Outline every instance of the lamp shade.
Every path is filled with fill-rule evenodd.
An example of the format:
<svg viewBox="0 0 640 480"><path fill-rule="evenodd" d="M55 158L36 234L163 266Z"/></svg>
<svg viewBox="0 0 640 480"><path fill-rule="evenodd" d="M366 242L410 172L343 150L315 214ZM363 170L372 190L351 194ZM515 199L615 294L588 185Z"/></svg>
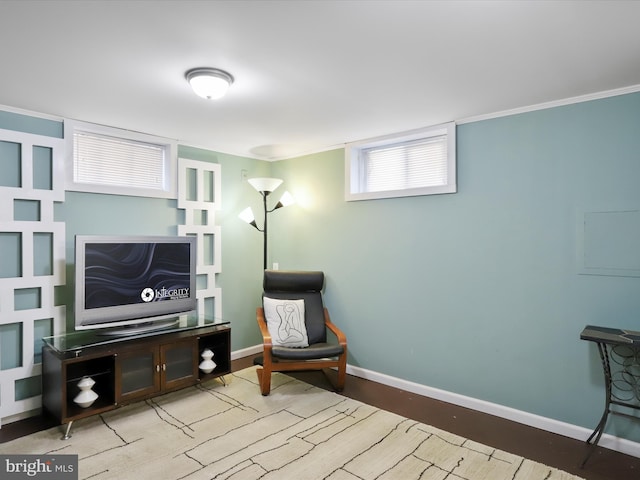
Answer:
<svg viewBox="0 0 640 480"><path fill-rule="evenodd" d="M291 205L295 203L295 200L291 193L287 191L285 191L285 192L280 199L280 202L284 208Z"/></svg>
<svg viewBox="0 0 640 480"><path fill-rule="evenodd" d="M218 99L224 96L233 82L233 77L225 71L213 68L197 68L188 71L185 75L187 80L196 94L207 99Z"/></svg>
<svg viewBox="0 0 640 480"><path fill-rule="evenodd" d="M256 178L252 178L247 180L258 192L265 192L270 193L274 191L283 181L282 179L265 177L260 177Z"/></svg>
<svg viewBox="0 0 640 480"><path fill-rule="evenodd" d="M252 224L250 223L255 222L255 217L251 208L247 206L241 213L240 211L239 218L241 219L247 223Z"/></svg>

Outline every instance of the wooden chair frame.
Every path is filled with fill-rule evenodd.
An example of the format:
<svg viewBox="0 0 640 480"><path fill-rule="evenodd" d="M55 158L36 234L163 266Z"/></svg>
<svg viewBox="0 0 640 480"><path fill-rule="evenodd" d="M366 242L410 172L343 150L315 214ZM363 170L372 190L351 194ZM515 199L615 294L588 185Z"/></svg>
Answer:
<svg viewBox="0 0 640 480"><path fill-rule="evenodd" d="M337 391L342 391L344 387L346 378L347 348L347 342L345 334L334 324L331 321L327 307L324 308L324 319L326 328L335 335L339 344L343 347L343 352L336 359L326 358L295 360L291 360L272 357L272 341L271 336L268 330L263 307L258 307L256 311L257 322L263 338L264 351L262 367L257 369L257 373L262 395L269 395L271 387L271 373L276 372L314 370L323 370L329 368L337 368L338 375L335 383L327 374L327 377Z"/></svg>

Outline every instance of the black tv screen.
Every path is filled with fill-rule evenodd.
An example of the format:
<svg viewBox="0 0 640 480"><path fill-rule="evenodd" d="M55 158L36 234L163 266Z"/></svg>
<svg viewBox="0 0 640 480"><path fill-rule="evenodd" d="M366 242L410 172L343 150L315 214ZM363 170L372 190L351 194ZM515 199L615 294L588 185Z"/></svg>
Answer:
<svg viewBox="0 0 640 480"><path fill-rule="evenodd" d="M159 320L178 313L196 309L195 276L196 262L196 237L123 237L101 236L76 236L76 302L75 321L76 329L110 327Z"/></svg>

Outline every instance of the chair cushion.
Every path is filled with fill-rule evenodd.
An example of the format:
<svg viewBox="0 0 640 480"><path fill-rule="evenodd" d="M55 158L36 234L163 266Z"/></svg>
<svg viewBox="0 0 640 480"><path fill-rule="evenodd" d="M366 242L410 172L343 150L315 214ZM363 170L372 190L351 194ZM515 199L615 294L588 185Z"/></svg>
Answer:
<svg viewBox="0 0 640 480"><path fill-rule="evenodd" d="M321 291L324 283L324 274L320 271L303 272L299 271L278 271L266 270L264 274L264 297L292 300L303 299L305 303L305 324L309 344L322 343L327 341L327 337L324 316L324 308Z"/></svg>
<svg viewBox="0 0 640 480"><path fill-rule="evenodd" d="M335 357L343 353L343 347L337 344L321 343L311 345L307 348L296 348L278 347L274 346L272 349L272 357L290 360L309 360L325 358Z"/></svg>
<svg viewBox="0 0 640 480"><path fill-rule="evenodd" d="M264 296L263 301L266 323L274 346L282 346L294 348L298 348L309 347L309 342L305 322L305 300L277 299Z"/></svg>

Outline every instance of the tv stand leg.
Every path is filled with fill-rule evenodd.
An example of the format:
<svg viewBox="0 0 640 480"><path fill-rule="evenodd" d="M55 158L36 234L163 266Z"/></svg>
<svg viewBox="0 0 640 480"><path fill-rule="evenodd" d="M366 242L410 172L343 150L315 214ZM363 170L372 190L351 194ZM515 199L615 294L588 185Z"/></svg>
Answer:
<svg viewBox="0 0 640 480"><path fill-rule="evenodd" d="M219 378L222 382L225 387L227 386L227 384L226 380L224 376L220 376Z"/></svg>
<svg viewBox="0 0 640 480"><path fill-rule="evenodd" d="M61 440L67 440L71 438L70 432L73 421L72 419L67 425L66 430L63 436L62 438L61 436Z"/></svg>

